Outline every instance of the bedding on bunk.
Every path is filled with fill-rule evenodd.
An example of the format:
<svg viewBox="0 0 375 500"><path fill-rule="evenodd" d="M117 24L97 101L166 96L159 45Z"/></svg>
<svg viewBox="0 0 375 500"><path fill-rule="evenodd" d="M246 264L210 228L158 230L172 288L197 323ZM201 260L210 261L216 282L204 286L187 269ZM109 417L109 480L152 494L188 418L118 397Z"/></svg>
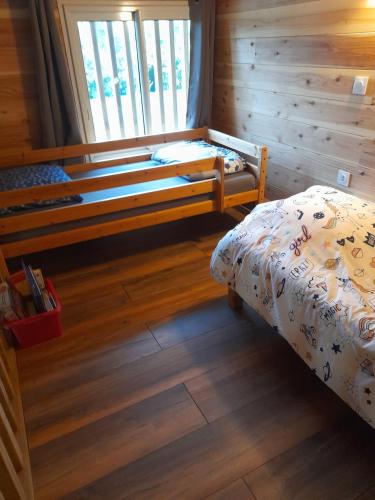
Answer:
<svg viewBox="0 0 375 500"><path fill-rule="evenodd" d="M287 199L258 205L249 216L222 239L213 253L211 263L211 273L216 280L232 288L250 305L278 332L283 336L300 356L319 377L370 424L375 428L375 204L324 186L314 186L303 192Z"/></svg>
<svg viewBox="0 0 375 500"><path fill-rule="evenodd" d="M17 189L29 188L35 186L66 182L70 181L71 179L60 166L39 164L35 165L25 166L9 169L0 170L0 192L9 191ZM82 201L82 197L78 194L73 196L68 196L56 199L34 202L22 205L4 208L0 208L0 215L10 215L21 211L48 206L56 206L69 203L76 203Z"/></svg>
<svg viewBox="0 0 375 500"><path fill-rule="evenodd" d="M169 164L179 162L192 161L219 156L224 157L224 174L228 175L233 173L237 173L244 170L246 166L246 161L236 152L220 146L215 146L202 140L188 141L181 142L160 148L152 154L152 159L163 164ZM192 174L185 176L188 180L194 181L212 178L215 176L215 170L211 170L206 172Z"/></svg>

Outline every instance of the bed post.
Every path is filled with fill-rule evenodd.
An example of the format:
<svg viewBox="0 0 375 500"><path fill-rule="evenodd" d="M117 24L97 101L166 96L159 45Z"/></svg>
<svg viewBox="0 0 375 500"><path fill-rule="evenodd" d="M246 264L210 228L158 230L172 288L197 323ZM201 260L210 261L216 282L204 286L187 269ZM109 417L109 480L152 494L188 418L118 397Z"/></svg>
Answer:
<svg viewBox="0 0 375 500"><path fill-rule="evenodd" d="M0 246L0 278L3 280L7 279L9 276L9 272L4 255L2 250Z"/></svg>
<svg viewBox="0 0 375 500"><path fill-rule="evenodd" d="M243 300L238 293L233 290L232 288L228 287L228 305L234 310L238 312L242 310L243 306Z"/></svg>
<svg viewBox="0 0 375 500"><path fill-rule="evenodd" d="M258 192L259 190L258 202L261 203L264 201L265 194L266 174L267 152L267 147L265 146L260 147L261 151L259 162L258 165Z"/></svg>
<svg viewBox="0 0 375 500"><path fill-rule="evenodd" d="M224 166L225 162L223 157L217 157L215 165L217 171L216 174L216 200L217 210L222 213L224 212Z"/></svg>

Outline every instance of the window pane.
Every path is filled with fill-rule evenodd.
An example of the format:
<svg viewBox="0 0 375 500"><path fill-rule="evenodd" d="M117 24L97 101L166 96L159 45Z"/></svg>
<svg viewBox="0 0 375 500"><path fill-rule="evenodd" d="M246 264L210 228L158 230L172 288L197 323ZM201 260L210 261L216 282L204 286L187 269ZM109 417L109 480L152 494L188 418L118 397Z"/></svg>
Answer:
<svg viewBox="0 0 375 500"><path fill-rule="evenodd" d="M99 91L99 84L93 46L90 26L90 22L78 22L78 26L84 65L89 99L91 111L94 123L95 136L97 141L103 141L107 140L107 137Z"/></svg>
<svg viewBox="0 0 375 500"><path fill-rule="evenodd" d="M145 47L147 62L148 86L147 90L149 94L151 121L151 129L152 133L157 133L163 130L163 126L164 115L163 117L161 86L162 85L160 76L161 68L158 62L156 47L155 21L144 21L143 25L145 41Z"/></svg>
<svg viewBox="0 0 375 500"><path fill-rule="evenodd" d="M190 21L184 21L178 20L173 22L174 26L175 63L176 75L176 88L177 100L178 122L178 128L182 129L186 127L186 111L189 77L189 43Z"/></svg>
<svg viewBox="0 0 375 500"><path fill-rule="evenodd" d="M143 22L148 75L148 89L150 100L152 133L159 133L163 131L172 131L178 129L184 129L186 125L186 111L189 71L189 38L190 22L181 20L172 21L164 20L152 21L148 20Z"/></svg>
<svg viewBox="0 0 375 500"><path fill-rule="evenodd" d="M170 131L175 129L175 112L176 112L173 99L175 92L175 87L172 76L172 71L174 71L174 67L171 61L171 49L169 25L173 21L169 21L161 20L163 21L158 21L160 34L160 45L162 65L162 87L165 110L165 130Z"/></svg>
<svg viewBox="0 0 375 500"><path fill-rule="evenodd" d="M177 20L143 20L144 54L139 51L136 20L128 20L108 21L104 19L99 21L78 21L78 27L91 115L96 141L104 141L145 134L146 129L153 134L185 128L185 122L189 69L189 21ZM143 66L147 78L143 85L140 71ZM149 108L149 113L144 112Z"/></svg>
<svg viewBox="0 0 375 500"><path fill-rule="evenodd" d="M139 71L135 37L134 21L79 21L78 26L86 76L87 88L94 128L96 141L114 140L123 137L131 137L144 134L143 117Z"/></svg>

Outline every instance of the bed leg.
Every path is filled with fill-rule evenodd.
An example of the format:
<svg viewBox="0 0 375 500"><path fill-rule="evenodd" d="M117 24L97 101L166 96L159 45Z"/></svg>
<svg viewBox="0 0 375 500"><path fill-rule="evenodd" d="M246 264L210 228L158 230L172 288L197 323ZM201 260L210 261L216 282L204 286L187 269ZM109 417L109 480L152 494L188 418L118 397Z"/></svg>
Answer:
<svg viewBox="0 0 375 500"><path fill-rule="evenodd" d="M237 292L230 288L228 288L228 304L233 310L238 311L238 312L242 310L243 306L243 300Z"/></svg>
<svg viewBox="0 0 375 500"><path fill-rule="evenodd" d="M4 280L8 278L10 273L9 272L7 264L1 248L0 249L0 277L3 281Z"/></svg>

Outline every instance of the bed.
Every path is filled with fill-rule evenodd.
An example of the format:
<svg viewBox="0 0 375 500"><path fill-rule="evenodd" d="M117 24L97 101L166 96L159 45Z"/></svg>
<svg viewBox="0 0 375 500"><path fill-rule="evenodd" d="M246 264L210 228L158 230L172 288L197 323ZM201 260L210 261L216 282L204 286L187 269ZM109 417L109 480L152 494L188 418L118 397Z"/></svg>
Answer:
<svg viewBox="0 0 375 500"><path fill-rule="evenodd" d="M101 143L77 145L50 149L26 151L0 155L0 168L5 174L0 199L0 276L5 277L9 273L5 259L39 251L153 225L215 211L223 212L227 208L252 202L258 203L264 200L267 149L263 146L259 146L205 127L177 132ZM227 148L239 154L244 162L241 169L229 154L229 161L222 155L220 148ZM196 145L196 141L204 141L208 153L202 157L191 152L191 145ZM73 158L80 162L61 167L61 163ZM111 159L102 160L97 156L104 153L113 155ZM21 184L11 185L14 177L20 178ZM43 175L44 179L40 183L34 179ZM183 147L188 141L189 153ZM218 149L212 152L212 144Z"/></svg>
<svg viewBox="0 0 375 500"><path fill-rule="evenodd" d="M275 330L283 336L299 355L319 377L371 425L375 426L375 204L325 186L313 186L304 192L286 199L258 205L249 216L222 239L212 255L211 274L217 281L229 287L229 301L233 308L240 308L243 300L256 310Z"/></svg>

